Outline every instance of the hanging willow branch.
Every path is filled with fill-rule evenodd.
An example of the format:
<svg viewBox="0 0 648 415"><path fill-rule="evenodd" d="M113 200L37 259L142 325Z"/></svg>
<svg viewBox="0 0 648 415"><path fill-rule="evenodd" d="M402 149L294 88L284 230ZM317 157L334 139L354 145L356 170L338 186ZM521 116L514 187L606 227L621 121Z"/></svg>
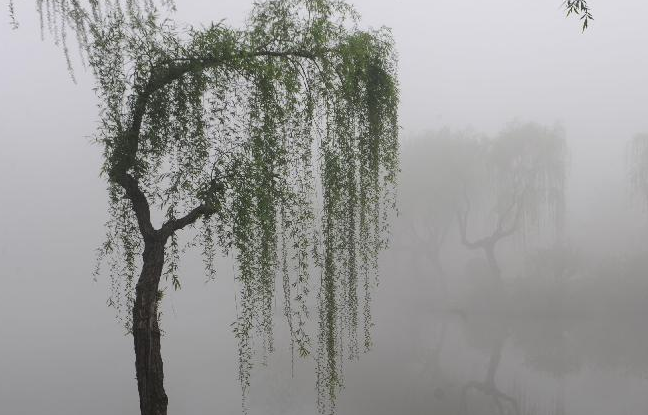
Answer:
<svg viewBox="0 0 648 415"><path fill-rule="evenodd" d="M590 7L586 0L566 0L564 3L565 9L567 13L567 16L574 15L578 16L582 22L582 30L584 31L589 27L590 21L594 20Z"/></svg>

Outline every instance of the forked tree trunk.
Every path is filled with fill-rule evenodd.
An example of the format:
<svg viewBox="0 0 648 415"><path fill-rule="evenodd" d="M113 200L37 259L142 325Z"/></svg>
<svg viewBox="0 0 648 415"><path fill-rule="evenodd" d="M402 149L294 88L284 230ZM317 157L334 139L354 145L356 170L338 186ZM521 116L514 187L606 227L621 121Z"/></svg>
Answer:
<svg viewBox="0 0 648 415"><path fill-rule="evenodd" d="M164 249L165 241L160 238L146 240L143 258L143 267L136 288L136 296L133 311L133 332L136 361L136 372L140 402L141 415L166 415L168 400L163 384L163 364L161 355L160 334L157 305L158 301L158 289L164 262Z"/></svg>

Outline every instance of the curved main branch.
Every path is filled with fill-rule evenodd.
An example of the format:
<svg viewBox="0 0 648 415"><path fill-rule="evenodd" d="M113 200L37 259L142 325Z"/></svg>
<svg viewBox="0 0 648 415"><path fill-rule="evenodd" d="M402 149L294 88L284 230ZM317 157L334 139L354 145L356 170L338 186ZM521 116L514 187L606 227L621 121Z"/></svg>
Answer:
<svg viewBox="0 0 648 415"><path fill-rule="evenodd" d="M470 211L470 200L464 191L465 206L463 208L458 204L455 208L461 241L463 245L472 250L482 249L486 255L490 268L495 275L500 276L500 270L495 253L495 248L498 242L513 234L518 230L522 216L525 191L516 191L512 196L510 202L503 211L498 212L498 219L494 230L488 235L480 239L472 241L468 238L467 226L468 218ZM512 221L510 216L513 215Z"/></svg>
<svg viewBox="0 0 648 415"><path fill-rule="evenodd" d="M162 62L163 68L153 69L144 87L137 93L131 112L131 121L127 131L118 137L111 158L111 168L109 174L110 179L124 188L127 198L132 202L142 236L146 239L156 236L156 231L151 223L149 204L143 191L139 188L136 171L132 176L129 172L136 168L141 128L150 97L157 91L180 79L185 75L192 72L201 72L225 63L229 60L245 58L266 57L283 58L294 57L315 60L335 50L331 49L324 49L314 52L299 50L275 51L264 50L252 51L239 51L232 53L225 53L219 56L207 56L200 58L181 58ZM209 204L203 203L190 211L183 217L166 222L159 231L161 237L165 240L176 231L196 222L200 217L207 217L216 212L215 207Z"/></svg>

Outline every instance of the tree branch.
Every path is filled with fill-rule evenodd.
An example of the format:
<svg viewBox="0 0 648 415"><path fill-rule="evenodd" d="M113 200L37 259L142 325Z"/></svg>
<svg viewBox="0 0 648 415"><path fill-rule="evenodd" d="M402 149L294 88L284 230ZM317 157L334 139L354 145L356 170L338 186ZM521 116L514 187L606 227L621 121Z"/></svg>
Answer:
<svg viewBox="0 0 648 415"><path fill-rule="evenodd" d="M171 64L163 70L152 71L143 89L136 94L136 98L131 112L132 120L127 131L120 136L111 157L112 167L109 173L110 178L124 188L128 197L131 201L136 215L141 233L145 238L154 237L156 233L150 221L150 208L146 197L139 187L137 180L128 172L135 167L139 143L139 138L143 120L150 97L157 91L177 80L189 72L200 72L219 65L236 56L241 57L298 57L313 60L332 50L324 50L316 52L310 52L302 50L276 51L268 51L263 50L251 52L239 52L229 55L214 57L178 59L173 61L165 61ZM203 216L209 216L215 212L215 208L207 204L201 204L183 217L165 223L161 229L162 235L166 238L176 231L195 222L199 218ZM179 65L172 63L175 61L185 62Z"/></svg>
<svg viewBox="0 0 648 415"><path fill-rule="evenodd" d="M295 57L314 60L334 51L334 49L324 49L314 52L297 49L296 50L276 51L267 50L247 51L236 51L230 54L221 56L212 56L185 58L178 58L161 61L162 64L168 64L169 66L157 73L153 73L145 90L149 95L174 81L179 79L184 75L191 72L199 72L216 67L234 58L275 57L282 58Z"/></svg>
<svg viewBox="0 0 648 415"><path fill-rule="evenodd" d="M160 231L164 239L167 238L173 234L174 232L194 223L201 217L208 217L216 212L216 208L206 204L201 204L189 212L184 216L180 218L170 220L164 223Z"/></svg>
<svg viewBox="0 0 648 415"><path fill-rule="evenodd" d="M582 24L582 30L585 31L588 27L590 21L594 19L592 15L591 10L586 0L565 0L563 4L567 13L567 16L571 15L572 13L580 17L580 19L583 23Z"/></svg>
<svg viewBox="0 0 648 415"><path fill-rule="evenodd" d="M333 49L323 49L315 52L303 50L271 51L264 50L252 51L239 51L221 56L208 56L201 58L181 58L162 61L167 67L160 69L152 68L148 79L141 91L136 93L136 98L131 112L132 118L129 128L119 138L120 142L116 143L115 149L111 157L111 176L119 176L126 173L135 166L137 153L139 146L139 137L143 120L150 97L157 91L181 78L186 74L192 72L201 72L207 69L216 67L234 58L275 57L279 58L296 57L313 60L333 51Z"/></svg>
<svg viewBox="0 0 648 415"><path fill-rule="evenodd" d="M518 229L522 211L522 202L520 199L524 193L523 191L513 195L511 202L502 213L498 214L498 221L494 230L490 235L474 241L468 240L467 233L467 222L470 206L468 196L464 193L466 208L462 209L457 206L456 210L461 240L463 245L470 249L485 248L490 245L493 246L499 241L513 234ZM511 225L508 229L505 228L507 219L514 208L515 210L515 216Z"/></svg>

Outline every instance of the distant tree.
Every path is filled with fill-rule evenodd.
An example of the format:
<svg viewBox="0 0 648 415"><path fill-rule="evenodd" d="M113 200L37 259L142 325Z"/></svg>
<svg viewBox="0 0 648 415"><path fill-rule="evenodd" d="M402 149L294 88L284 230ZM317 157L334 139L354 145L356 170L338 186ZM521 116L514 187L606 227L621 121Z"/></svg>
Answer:
<svg viewBox="0 0 648 415"><path fill-rule="evenodd" d="M122 5L117 1L37 0L39 12L69 58L67 32L73 33L96 80L101 115L97 141L104 146L103 176L108 180L111 217L101 255L109 259L113 290L111 302L123 314L126 327L133 334L141 414L166 415L168 399L164 389L159 320L163 276L176 288L180 288L178 231L194 227L198 232L194 244L202 248L207 275L213 276L216 249L233 250L238 264L237 280L240 285L238 318L234 325L239 351L239 376L245 398L252 361L252 335L259 332L265 351L273 351L273 308L277 273L284 298L284 312L294 346L302 356L310 352L309 336L305 331L311 267L319 267L317 373L318 406L321 412L333 412L336 394L342 384L340 361L346 350L353 359L359 354L357 332L360 325L364 331L363 349L370 348L370 301L379 250L385 246L387 212L393 205L395 176L398 169L398 147L396 59L389 30L360 31L356 12L342 0L279 0L256 3L244 30L233 29L222 23L180 31L171 20L158 18L158 5L173 7L170 1L134 0Z"/></svg>
<svg viewBox="0 0 648 415"><path fill-rule="evenodd" d="M440 278L442 283L444 271L441 262L440 252L447 240L449 232L454 227L456 206L462 197L462 184L468 180L466 176L472 174L472 170L465 168L476 164L479 159L479 140L468 132L456 132L445 129L427 133L417 138L404 142L401 151L401 160L402 170L399 181L399 219L394 228L394 247L401 247L415 256L429 259L434 269L426 272Z"/></svg>
<svg viewBox="0 0 648 415"><path fill-rule="evenodd" d="M494 139L481 142L483 157L475 164L465 166L466 170L473 171L462 184L463 198L456 206L456 214L462 244L472 250L482 250L488 262L490 273L496 283L500 282L501 272L496 255L496 248L499 242L512 235L521 229L528 229L543 219L550 219L556 232L560 232L564 218L564 199L566 156L566 146L562 131L557 128L551 129L532 123L525 124L513 123ZM483 217L487 225L484 236L474 239L470 237L469 222L471 214Z"/></svg>
<svg viewBox="0 0 648 415"><path fill-rule="evenodd" d="M643 198L648 206L648 134L636 134L628 145L627 156L627 165L630 182L633 191Z"/></svg>

